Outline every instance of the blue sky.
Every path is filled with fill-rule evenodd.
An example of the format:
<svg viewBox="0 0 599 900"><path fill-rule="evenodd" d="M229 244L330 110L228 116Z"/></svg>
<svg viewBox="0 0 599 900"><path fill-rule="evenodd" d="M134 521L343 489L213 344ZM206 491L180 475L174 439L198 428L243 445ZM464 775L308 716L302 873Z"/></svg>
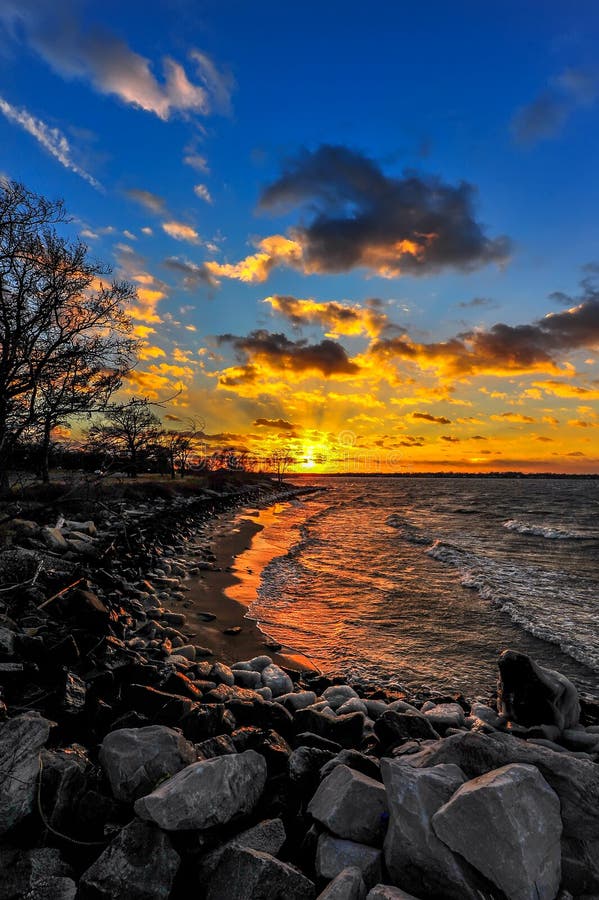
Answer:
<svg viewBox="0 0 599 900"><path fill-rule="evenodd" d="M599 260L597 155L599 71L596 61L599 15L595 3L477 3L306 2L300 6L270 2L59 2L3 0L0 9L0 171L41 193L63 197L92 253L140 288L136 324L146 345L132 389L159 398L180 391L170 410L173 422L188 415L202 417L209 430L251 447L285 438L306 458L318 447L335 457L336 435L349 432L356 447L389 451L413 466L597 468L598 323L588 264ZM491 344L462 335L493 334L493 325L528 325L583 305L577 336L534 335L534 358L476 359ZM375 299L385 325L332 327L338 304L364 311ZM447 201L436 233L422 232L440 197ZM421 193L409 215L401 205L411 178ZM334 263L333 244L345 226L354 236ZM435 430L414 430L413 411L421 405ZM289 297L319 305L288 306L264 301L268 297ZM246 340L255 331L284 335L291 345L266 339ZM455 339L464 345L449 360L439 346ZM471 441L481 437L491 448L482 458ZM255 253L266 263L256 274ZM467 420L478 419L475 436Z"/></svg>

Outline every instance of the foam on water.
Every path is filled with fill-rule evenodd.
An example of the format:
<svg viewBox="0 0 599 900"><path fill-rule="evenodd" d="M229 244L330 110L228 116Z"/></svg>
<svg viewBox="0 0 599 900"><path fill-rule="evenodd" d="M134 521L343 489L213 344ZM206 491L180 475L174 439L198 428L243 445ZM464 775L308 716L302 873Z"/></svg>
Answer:
<svg viewBox="0 0 599 900"><path fill-rule="evenodd" d="M515 519L511 519L503 523L503 527L508 530L516 532L523 535L535 536L548 539L561 540L590 540L597 539L597 535L574 530L570 530L564 527L559 527L555 525L547 525L533 524Z"/></svg>

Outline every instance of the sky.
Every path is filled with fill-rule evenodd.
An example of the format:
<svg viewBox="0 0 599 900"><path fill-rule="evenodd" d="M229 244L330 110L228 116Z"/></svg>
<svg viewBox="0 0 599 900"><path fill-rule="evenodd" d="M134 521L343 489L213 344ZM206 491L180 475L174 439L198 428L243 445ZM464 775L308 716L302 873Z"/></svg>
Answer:
<svg viewBox="0 0 599 900"><path fill-rule="evenodd" d="M141 345L139 362L122 392L155 400L168 428L201 427L209 447L228 445L267 455L273 448L294 455L296 471L599 471L599 90L599 10L594 0L494 3L307 0L301 5L240 0L89 0L0 0L0 173L52 198L63 198L72 217L70 229L87 243L90 254L137 287L139 299L130 311Z"/></svg>

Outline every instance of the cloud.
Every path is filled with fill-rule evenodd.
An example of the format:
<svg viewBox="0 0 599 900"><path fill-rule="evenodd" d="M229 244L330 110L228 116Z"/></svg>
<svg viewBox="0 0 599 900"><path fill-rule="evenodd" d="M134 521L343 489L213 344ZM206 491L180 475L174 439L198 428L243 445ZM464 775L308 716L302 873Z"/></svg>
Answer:
<svg viewBox="0 0 599 900"><path fill-rule="evenodd" d="M536 419L530 416L512 412L503 412L505 413L491 415L491 419L498 422L507 421L515 423L526 423L531 424L536 422Z"/></svg>
<svg viewBox="0 0 599 900"><path fill-rule="evenodd" d="M212 261L205 263L206 267L216 279L223 277L239 280L248 283L259 283L265 281L274 267L283 264L301 267L302 251L301 247L297 242L280 235L274 235L261 240L258 244L258 252L248 256L236 264L222 264Z"/></svg>
<svg viewBox="0 0 599 900"><path fill-rule="evenodd" d="M504 237L489 239L473 213L474 187L464 181L453 187L436 177L406 173L401 177L386 176L377 163L365 156L342 146L323 145L314 151L304 151L289 162L281 177L263 191L259 206L262 211L275 211L299 207L309 221L291 229L290 236L299 248L286 262L307 272L338 273L362 267L384 277L435 273L449 266L468 272L491 262L504 263L509 256L510 242Z"/></svg>
<svg viewBox="0 0 599 900"><path fill-rule="evenodd" d="M440 342L425 344L416 343L407 336L381 339L373 344L371 352L380 359L412 361L422 367L436 369L450 376L476 374L510 375L516 372L539 372L564 375L559 363L565 354L584 348L595 347L599 344L599 292L585 279L581 296L569 298L570 308L556 313L551 313L533 323L514 326L499 322L488 329L472 330Z"/></svg>
<svg viewBox="0 0 599 900"><path fill-rule="evenodd" d="M349 358L344 348L337 342L327 339L315 344L310 344L304 340L291 341L283 333L273 333L263 329L258 329L243 337L227 334L219 335L217 339L218 345L230 343L243 366L226 376L243 381L254 381L266 372L294 372L300 374L320 374L326 377L357 374L360 370L359 366Z"/></svg>
<svg viewBox="0 0 599 900"><path fill-rule="evenodd" d="M166 203L164 198L150 191L142 189L129 189L125 191L126 196L133 200L151 212L160 215L166 213ZM146 233L146 229L142 229Z"/></svg>
<svg viewBox="0 0 599 900"><path fill-rule="evenodd" d="M280 418L278 419L274 419L258 418L253 422L253 426L271 428L279 430L294 430L295 426L288 421Z"/></svg>
<svg viewBox="0 0 599 900"><path fill-rule="evenodd" d="M184 155L183 160L184 163L198 171L208 173L209 169L208 163L206 157L196 152L189 151Z"/></svg>
<svg viewBox="0 0 599 900"><path fill-rule="evenodd" d="M451 424L451 420L443 416L435 416L428 413L415 412L411 414L412 419L423 420L431 423L445 425Z"/></svg>
<svg viewBox="0 0 599 900"><path fill-rule="evenodd" d="M155 77L150 60L134 51L117 36L96 26L83 30L76 18L67 7L48 0L23 0L18 4L8 0L0 9L0 20L13 34L24 35L28 43L58 74L67 79L77 79L89 82L99 93L116 96L125 103L155 114L162 120L167 120L174 114L201 114L228 109L231 84L205 53L195 50L190 53L198 83L191 80L182 64L167 56L162 59L162 79Z"/></svg>
<svg viewBox="0 0 599 900"><path fill-rule="evenodd" d="M163 261L163 265L167 268L183 277L183 286L187 291L195 288L202 283L212 286L215 284L214 279L204 264L197 264L185 258L172 256L167 258Z"/></svg>
<svg viewBox="0 0 599 900"><path fill-rule="evenodd" d="M400 330L390 324L387 316L379 310L378 305L374 300L364 307L357 304L351 305L335 301L319 302L312 299L299 299L292 296L273 295L265 298L263 302L269 304L274 311L279 313L289 320L296 328L306 324L319 324L335 335L355 336L365 334L371 337L377 337L383 332L391 329Z"/></svg>
<svg viewBox="0 0 599 900"><path fill-rule="evenodd" d="M461 308L497 308L497 303L489 298L481 297L475 297L470 300L461 302L457 305Z"/></svg>
<svg viewBox="0 0 599 900"><path fill-rule="evenodd" d="M72 149L66 137L58 128L50 126L34 116L25 109L15 107L0 96L0 112L10 121L20 126L27 132L52 156L66 168L85 180L96 189L101 189L100 183L73 160L72 155Z"/></svg>
<svg viewBox="0 0 599 900"><path fill-rule="evenodd" d="M577 68L568 68L550 82L550 86L543 91L529 104L524 106L515 113L511 123L512 135L517 142L526 146L531 146L543 140L553 138L560 134L566 121L577 108L592 105L597 97L599 89L599 78L596 72Z"/></svg>
<svg viewBox="0 0 599 900"><path fill-rule="evenodd" d="M200 237L197 231L192 227L184 223L173 220L161 223L162 228L166 234L179 241L183 241L197 245L201 243Z"/></svg>
<svg viewBox="0 0 599 900"><path fill-rule="evenodd" d="M201 199L210 204L213 204L213 199L207 187L203 184L196 184L193 190L197 197Z"/></svg>

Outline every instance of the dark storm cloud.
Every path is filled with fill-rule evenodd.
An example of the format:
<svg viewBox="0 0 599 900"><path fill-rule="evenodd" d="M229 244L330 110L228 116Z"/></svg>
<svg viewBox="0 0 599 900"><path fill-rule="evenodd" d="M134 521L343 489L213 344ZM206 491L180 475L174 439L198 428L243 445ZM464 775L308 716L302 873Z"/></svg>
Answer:
<svg viewBox="0 0 599 900"><path fill-rule="evenodd" d="M510 241L505 237L489 238L475 218L473 206L476 189L466 181L452 186L436 177L407 173L400 177L386 176L374 160L342 146L323 145L314 152L304 151L290 161L280 178L264 190L259 205L262 210L275 210L279 208L301 207L308 213L308 223L292 229L292 236L301 244L303 265L307 271L326 272L342 272L358 267L366 267L389 277L401 274L429 274L449 266L468 271L492 262L505 263L510 251Z"/></svg>
<svg viewBox="0 0 599 900"><path fill-rule="evenodd" d="M217 340L219 345L227 343L231 344L238 358L247 368L251 367L255 370L262 365L273 369L299 372L314 371L327 376L342 374L356 374L359 370L359 366L350 360L343 346L332 340L326 339L311 345L305 340L292 341L282 333L273 333L263 329L258 329L243 337L228 334L218 335Z"/></svg>

